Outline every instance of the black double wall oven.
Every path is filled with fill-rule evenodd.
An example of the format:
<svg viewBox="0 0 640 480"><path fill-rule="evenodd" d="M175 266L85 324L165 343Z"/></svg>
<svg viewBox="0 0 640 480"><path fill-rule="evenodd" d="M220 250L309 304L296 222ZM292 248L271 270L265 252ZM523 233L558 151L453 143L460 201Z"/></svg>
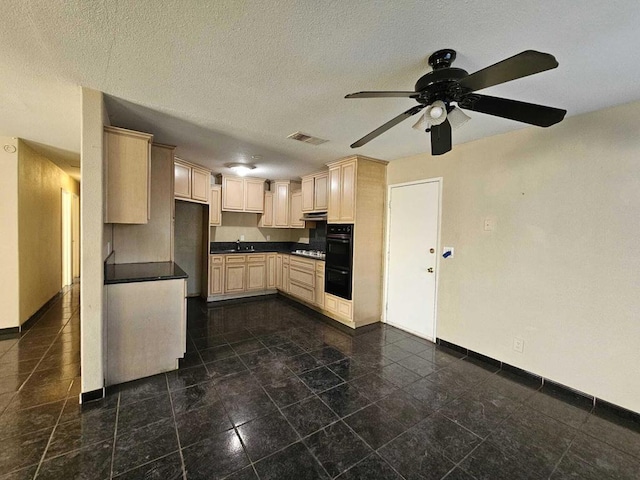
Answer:
<svg viewBox="0 0 640 480"><path fill-rule="evenodd" d="M325 292L348 300L352 300L352 278L353 256L353 225L349 224L332 225L327 225L326 243L325 276Z"/></svg>

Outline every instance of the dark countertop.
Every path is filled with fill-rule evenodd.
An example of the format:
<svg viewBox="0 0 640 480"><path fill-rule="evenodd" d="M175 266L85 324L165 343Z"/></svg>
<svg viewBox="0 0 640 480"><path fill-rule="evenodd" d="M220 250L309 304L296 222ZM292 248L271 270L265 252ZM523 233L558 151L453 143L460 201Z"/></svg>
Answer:
<svg viewBox="0 0 640 480"><path fill-rule="evenodd" d="M139 263L109 264L105 265L105 284L111 284L128 283L152 281L179 279L188 277L187 273L180 268L175 262L154 262L152 263Z"/></svg>
<svg viewBox="0 0 640 480"><path fill-rule="evenodd" d="M210 255L224 254L226 255L239 254L246 255L244 254L261 253L265 254L270 253L277 253L298 256L310 259L317 260L325 261L325 259L320 257L309 255L302 254L293 252L288 250L271 249L269 250L243 250L239 251L231 250L227 250L211 251Z"/></svg>

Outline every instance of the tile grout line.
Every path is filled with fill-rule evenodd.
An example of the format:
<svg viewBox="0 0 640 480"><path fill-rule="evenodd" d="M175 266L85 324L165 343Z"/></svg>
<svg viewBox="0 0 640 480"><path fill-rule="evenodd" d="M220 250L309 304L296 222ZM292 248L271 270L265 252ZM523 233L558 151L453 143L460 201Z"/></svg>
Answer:
<svg viewBox="0 0 640 480"><path fill-rule="evenodd" d="M55 433L60 423L61 418L68 401L68 398L65 398L62 408L57 418L53 429L50 435L46 446L39 461L38 466L34 474L34 480L38 475L43 463L47 452L52 442Z"/></svg>
<svg viewBox="0 0 640 480"><path fill-rule="evenodd" d="M110 469L109 478L113 478L113 472L115 457L116 446L117 436L118 425L120 410L120 405L121 395L118 391L118 398L116 408L116 416L114 430L113 438L112 453Z"/></svg>
<svg viewBox="0 0 640 480"><path fill-rule="evenodd" d="M177 424L176 415L170 388L168 378L166 374L164 374L166 384L172 411L172 416L178 445L178 449L181 461L183 480L187 480L186 473L186 469L181 445L180 440Z"/></svg>

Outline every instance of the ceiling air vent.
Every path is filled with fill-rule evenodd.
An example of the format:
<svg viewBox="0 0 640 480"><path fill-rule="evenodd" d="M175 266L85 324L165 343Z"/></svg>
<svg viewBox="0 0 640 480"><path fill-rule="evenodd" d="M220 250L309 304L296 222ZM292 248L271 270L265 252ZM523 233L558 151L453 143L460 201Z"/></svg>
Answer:
<svg viewBox="0 0 640 480"><path fill-rule="evenodd" d="M287 138L295 140L314 145L319 145L328 142L328 140L323 139L299 132L295 132L287 136Z"/></svg>

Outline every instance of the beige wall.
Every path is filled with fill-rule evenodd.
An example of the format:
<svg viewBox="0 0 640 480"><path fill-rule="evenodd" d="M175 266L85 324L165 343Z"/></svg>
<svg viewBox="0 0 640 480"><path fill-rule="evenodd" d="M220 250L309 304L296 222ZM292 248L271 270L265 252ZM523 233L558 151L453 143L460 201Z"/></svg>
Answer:
<svg viewBox="0 0 640 480"><path fill-rule="evenodd" d="M569 118L551 129L528 128L454 147L452 152L436 158L427 154L393 161L388 168L388 184L443 176L443 196L441 246L455 246L455 258L440 262L437 336L640 413L640 385L636 372L640 357L637 341L640 336L640 255L637 248L640 237L640 102ZM524 353L517 353L511 348L514 336L524 340ZM485 218L496 221L495 231L484 231ZM477 113L472 122L482 122L482 115Z"/></svg>
<svg viewBox="0 0 640 480"><path fill-rule="evenodd" d="M81 345L82 391L87 392L103 388L104 384L105 351L106 334L104 330L106 323L106 311L105 290L103 276L103 262L106 255L107 229L103 222L103 124L107 121L102 93L88 88L82 88L81 159L82 182L81 187L81 276L82 285L81 292Z"/></svg>
<svg viewBox="0 0 640 480"><path fill-rule="evenodd" d="M309 243L309 229L303 229L258 228L260 214L228 212L222 212L222 227L211 227L210 232L210 237L212 242L234 242L238 240L242 234L245 236L244 242L263 242L267 241L280 242L294 242Z"/></svg>
<svg viewBox="0 0 640 480"><path fill-rule="evenodd" d="M18 247L18 139L8 137L0 137L0 177L0 232L2 232L2 241L0 241L0 268L2 272L0 276L0 324L0 329L19 327L19 272ZM10 152L13 146L16 152Z"/></svg>
<svg viewBox="0 0 640 480"><path fill-rule="evenodd" d="M20 324L24 323L48 301L61 290L62 272L62 190L79 195L79 184L47 158L39 154L23 141L19 140L18 153L18 185L19 263L20 273L19 277L20 293Z"/></svg>

